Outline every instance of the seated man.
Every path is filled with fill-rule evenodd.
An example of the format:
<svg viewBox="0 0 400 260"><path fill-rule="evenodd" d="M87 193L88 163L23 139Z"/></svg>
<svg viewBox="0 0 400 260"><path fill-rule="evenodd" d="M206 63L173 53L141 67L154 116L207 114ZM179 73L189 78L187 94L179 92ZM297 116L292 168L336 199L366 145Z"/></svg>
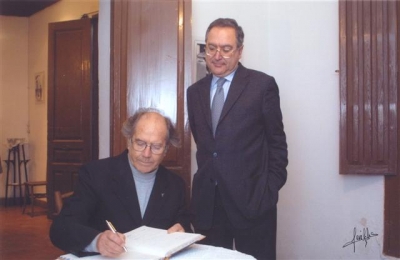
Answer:
<svg viewBox="0 0 400 260"><path fill-rule="evenodd" d="M122 131L127 140L127 150L117 156L91 162L83 166L79 172L79 181L72 197L66 201L59 215L54 220L50 229L50 238L53 244L63 250L74 253L83 252L97 252L105 256L115 257L124 252L125 236L122 234L144 225L157 228L166 229L170 232L181 232L190 231L189 219L185 203L185 185L182 179L162 166L160 164L167 152L169 145L178 146L180 141L175 129L169 118L163 116L157 109L141 109L125 121ZM112 233L107 225L106 220L111 222L119 233Z"/></svg>

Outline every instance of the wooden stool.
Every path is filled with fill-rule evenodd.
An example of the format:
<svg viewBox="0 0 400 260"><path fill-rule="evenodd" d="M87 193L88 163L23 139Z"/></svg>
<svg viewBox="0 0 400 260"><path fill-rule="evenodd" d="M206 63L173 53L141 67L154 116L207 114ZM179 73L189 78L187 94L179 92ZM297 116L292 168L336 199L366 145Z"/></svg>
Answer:
<svg viewBox="0 0 400 260"><path fill-rule="evenodd" d="M22 213L24 214L25 212L26 206L28 203L28 199L30 200L31 206L31 212L29 213L27 213L31 215L31 217L34 217L34 209L35 199L41 198L45 198L47 197L47 193L45 192L41 193L35 192L34 188L40 186L45 186L47 189L47 182L45 181L29 181L31 182L26 182L24 183L25 187L25 193L24 200L24 204Z"/></svg>
<svg viewBox="0 0 400 260"><path fill-rule="evenodd" d="M23 168L25 175L25 181L28 181L27 166L29 159L26 159L25 152L25 147L26 143L23 143L24 139L20 138L8 138L9 143L12 143L13 146L9 148L8 155L8 159L3 161L7 164L6 182L5 193L5 207L7 207L9 198L8 195L9 187L12 188L13 194L13 204L16 205L16 189L19 188L19 196L20 206L23 202L22 189L23 184L22 180L22 176L21 165L25 166ZM22 147L22 160L20 153ZM19 141L21 143L14 144ZM13 168L11 173L11 166ZM10 179L10 174L12 175Z"/></svg>

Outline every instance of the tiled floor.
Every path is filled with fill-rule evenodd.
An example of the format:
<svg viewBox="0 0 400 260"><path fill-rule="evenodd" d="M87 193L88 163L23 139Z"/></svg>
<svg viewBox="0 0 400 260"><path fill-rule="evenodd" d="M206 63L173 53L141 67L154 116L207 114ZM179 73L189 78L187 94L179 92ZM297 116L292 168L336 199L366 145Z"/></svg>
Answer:
<svg viewBox="0 0 400 260"><path fill-rule="evenodd" d="M65 253L51 244L48 234L51 221L47 217L46 213L43 208L35 207L35 217L32 217L26 214L22 214L22 207L18 206L10 206L6 208L4 206L0 206L0 260L12 260L33 259L48 260L55 259Z"/></svg>

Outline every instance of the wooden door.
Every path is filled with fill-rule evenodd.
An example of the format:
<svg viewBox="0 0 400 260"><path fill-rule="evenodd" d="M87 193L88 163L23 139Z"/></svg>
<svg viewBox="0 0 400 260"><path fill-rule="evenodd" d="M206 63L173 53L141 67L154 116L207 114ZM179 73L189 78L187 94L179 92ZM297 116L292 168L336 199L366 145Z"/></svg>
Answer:
<svg viewBox="0 0 400 260"><path fill-rule="evenodd" d="M48 153L47 176L48 185L47 190L48 195L49 217L54 213L54 192L58 190L62 193L72 191L77 180L78 170L82 164L98 158L98 106L97 53L97 18L92 19L86 18L79 20L53 23L49 23L48 86Z"/></svg>
<svg viewBox="0 0 400 260"><path fill-rule="evenodd" d="M187 185L187 192L189 196L191 182L190 165L190 147L191 139L186 110L185 96L186 88L191 84L191 50L192 46L191 35L191 0L185 0L140 0L136 1L124 0L114 0L112 4L112 79L111 92L112 96L111 105L112 112L111 141L111 154L116 155L126 149L126 142L122 136L120 130L125 119L130 116L140 107L155 107L162 110L176 125L181 135L182 147L178 149L170 149L162 164L171 170L183 177Z"/></svg>

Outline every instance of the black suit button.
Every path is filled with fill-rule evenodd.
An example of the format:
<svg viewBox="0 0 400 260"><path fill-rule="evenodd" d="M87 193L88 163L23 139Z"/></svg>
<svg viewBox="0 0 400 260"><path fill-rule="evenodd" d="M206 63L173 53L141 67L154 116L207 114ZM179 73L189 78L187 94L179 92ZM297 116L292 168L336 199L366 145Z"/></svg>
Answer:
<svg viewBox="0 0 400 260"><path fill-rule="evenodd" d="M214 159L215 158L218 156L217 152L214 152L213 155Z"/></svg>

